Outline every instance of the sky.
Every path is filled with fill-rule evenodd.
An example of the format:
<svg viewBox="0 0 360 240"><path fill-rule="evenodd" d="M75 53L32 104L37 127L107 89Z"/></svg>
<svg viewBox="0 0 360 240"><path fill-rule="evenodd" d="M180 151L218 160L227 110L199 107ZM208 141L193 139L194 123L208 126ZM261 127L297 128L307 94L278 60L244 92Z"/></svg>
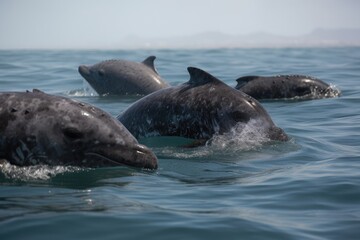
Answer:
<svg viewBox="0 0 360 240"><path fill-rule="evenodd" d="M331 29L348 28L360 29L360 0L354 0L126 0L0 0L0 49L27 48L110 48L122 41L131 40L135 38L148 39L157 39L198 34L206 32L215 32L236 35L264 32L272 34L287 36L298 36L309 33L317 28Z"/></svg>

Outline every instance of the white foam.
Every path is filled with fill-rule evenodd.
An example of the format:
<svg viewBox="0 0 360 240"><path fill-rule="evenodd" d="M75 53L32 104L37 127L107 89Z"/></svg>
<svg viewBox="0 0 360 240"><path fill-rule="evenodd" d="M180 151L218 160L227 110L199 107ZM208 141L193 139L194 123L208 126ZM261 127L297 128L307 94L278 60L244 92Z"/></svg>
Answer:
<svg viewBox="0 0 360 240"><path fill-rule="evenodd" d="M216 134L206 142L205 146L191 148L177 147L172 146L159 148L160 147L154 147L153 149L158 156L183 159L200 158L218 156L226 156L251 151L259 151L263 145L271 141L268 137L261 120L256 120L254 119L245 124L240 122L229 131L223 134ZM190 144L185 144L185 146L191 146L191 142Z"/></svg>
<svg viewBox="0 0 360 240"><path fill-rule="evenodd" d="M310 93L302 96L297 96L289 99L298 100L317 99L328 98L332 98L339 97L341 94L341 92L339 88L332 84L330 84L330 85L324 94L324 90L320 90L316 87L312 87Z"/></svg>
<svg viewBox="0 0 360 240"><path fill-rule="evenodd" d="M94 96L98 96L98 94L97 93L92 91L88 89L74 89L76 90L71 90L66 92L65 94L70 97L83 97Z"/></svg>
<svg viewBox="0 0 360 240"><path fill-rule="evenodd" d="M341 95L341 91L336 85L332 84L331 83L329 88L332 90L328 92L330 93L327 93L326 97L339 97Z"/></svg>
<svg viewBox="0 0 360 240"><path fill-rule="evenodd" d="M75 172L83 169L77 167L63 166L50 166L46 165L24 166L17 166L11 164L5 160L0 160L0 171L4 174L6 178L24 181L33 180L47 180L59 174L67 172Z"/></svg>
<svg viewBox="0 0 360 240"><path fill-rule="evenodd" d="M80 89L71 90L66 92L66 96L67 95L71 97L86 97L91 96L89 97L95 96L99 96L95 90L84 80L83 81L83 87Z"/></svg>
<svg viewBox="0 0 360 240"><path fill-rule="evenodd" d="M255 119L251 119L248 123L244 124L245 123L239 123L233 127L230 131L220 135L219 134L215 135L207 142L207 146L211 146L215 150L221 150L248 151L257 148L265 143L270 141L266 133L261 121Z"/></svg>

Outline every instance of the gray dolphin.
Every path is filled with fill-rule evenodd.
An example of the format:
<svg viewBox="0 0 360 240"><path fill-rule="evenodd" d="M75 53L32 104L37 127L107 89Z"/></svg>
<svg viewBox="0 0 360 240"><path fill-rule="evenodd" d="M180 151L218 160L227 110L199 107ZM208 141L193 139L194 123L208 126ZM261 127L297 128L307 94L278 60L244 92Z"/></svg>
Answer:
<svg viewBox="0 0 360 240"><path fill-rule="evenodd" d="M242 91L256 99L289 99L293 98L308 99L324 98L335 97L340 95L340 91L332 87L328 84L324 82L319 79L307 76L299 75L280 75L278 76L267 77L257 76L247 76L241 77L236 80L238 83L235 88Z"/></svg>
<svg viewBox="0 0 360 240"><path fill-rule="evenodd" d="M160 90L144 97L131 105L131 106L116 118L137 138L141 138L155 136L177 136L205 140L209 139L215 134L221 134L229 131L238 123L247 123L252 119L259 121L261 126L268 137L273 140L287 140L288 138L284 131L276 126L266 111L259 102L247 95L227 85L218 79L206 72L200 69L189 67L190 79L189 81L181 85Z"/></svg>
<svg viewBox="0 0 360 240"><path fill-rule="evenodd" d="M83 65L79 66L78 71L99 95L146 95L155 91L165 88L169 86L159 75L156 70L154 64L155 56L150 56L141 63L123 60L109 60L98 63L92 66L85 66Z"/></svg>
<svg viewBox="0 0 360 240"><path fill-rule="evenodd" d="M103 111L91 105L63 97L45 94L37 89L32 92L8 92L0 93L0 159L4 158L14 165L26 166L39 164L56 165L69 165L85 167L100 167L126 165L136 167L153 169L157 168L157 158L147 147L140 145L137 141L119 121Z"/></svg>

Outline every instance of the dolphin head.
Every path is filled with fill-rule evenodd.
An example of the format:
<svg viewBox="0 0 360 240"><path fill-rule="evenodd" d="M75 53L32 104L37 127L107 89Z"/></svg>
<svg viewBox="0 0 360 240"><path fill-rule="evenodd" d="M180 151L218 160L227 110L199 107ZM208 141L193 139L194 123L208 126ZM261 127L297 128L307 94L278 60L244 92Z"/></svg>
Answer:
<svg viewBox="0 0 360 240"><path fill-rule="evenodd" d="M6 156L11 158L13 163L19 165L32 165L37 164L60 165L70 165L84 167L101 167L125 165L135 167L153 169L157 169L157 159L150 149L140 144L136 140L121 123L107 113L89 104L62 97L50 95L40 92L16 94L12 99L18 99L9 101L13 105L8 109L17 109L8 112L5 116L11 119L4 128L2 134L10 144L7 148L13 151Z"/></svg>
<svg viewBox="0 0 360 240"><path fill-rule="evenodd" d="M319 79L311 77L304 77L299 80L301 81L299 85L296 89L296 91L301 92L299 93L306 92L302 89L307 89L306 95L307 94L308 94L313 98L332 97L336 97L340 95L340 91L338 89L334 88L327 83L326 83Z"/></svg>
<svg viewBox="0 0 360 240"><path fill-rule="evenodd" d="M78 69L79 72L84 78L99 95L106 95L111 94L119 92L126 94L127 93L135 93L139 91L139 87L142 89L142 87L137 85L133 75L140 74L140 69L138 72L130 67L127 66L128 61L116 60L107 60L91 66L80 65ZM136 65L141 65L138 63L133 63Z"/></svg>
<svg viewBox="0 0 360 240"><path fill-rule="evenodd" d="M80 74L100 95L107 94L107 87L108 89L107 83L108 85L107 78L106 69L102 67L99 65L90 66L80 65L78 69L78 70Z"/></svg>
<svg viewBox="0 0 360 240"><path fill-rule="evenodd" d="M75 102L71 101L66 108L67 114L62 116L58 121L59 126L54 126L53 132L59 131L59 146L62 146L63 155L67 157L69 153L76 159L77 155L81 161L80 165L89 166L107 166L126 165L136 167L153 169L157 169L157 159L150 149L140 144L136 140L120 122L101 110L87 104Z"/></svg>

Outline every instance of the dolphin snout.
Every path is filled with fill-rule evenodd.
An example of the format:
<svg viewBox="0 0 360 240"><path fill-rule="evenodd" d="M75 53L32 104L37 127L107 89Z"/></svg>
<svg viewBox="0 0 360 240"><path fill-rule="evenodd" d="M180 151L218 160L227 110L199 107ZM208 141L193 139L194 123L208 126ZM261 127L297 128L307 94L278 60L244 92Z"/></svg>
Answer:
<svg viewBox="0 0 360 240"><path fill-rule="evenodd" d="M139 144L138 144L134 147L135 153L135 157L134 161L136 162L136 165L143 167L141 168L153 169L157 169L157 158L153 152L149 149L143 145Z"/></svg>
<svg viewBox="0 0 360 240"><path fill-rule="evenodd" d="M269 129L269 137L271 140L280 141L288 141L289 139L288 135L286 134L284 130L278 127L274 126Z"/></svg>
<svg viewBox="0 0 360 240"><path fill-rule="evenodd" d="M90 71L89 67L88 67L84 65L80 65L78 69L78 71L84 78L90 75Z"/></svg>
<svg viewBox="0 0 360 240"><path fill-rule="evenodd" d="M113 166L126 165L132 167L151 169L157 169L157 158L153 152L150 149L143 145L137 143L130 145L116 145L118 146L110 145L101 145L93 147L85 153L87 160L93 160L88 162L96 162L102 166Z"/></svg>

